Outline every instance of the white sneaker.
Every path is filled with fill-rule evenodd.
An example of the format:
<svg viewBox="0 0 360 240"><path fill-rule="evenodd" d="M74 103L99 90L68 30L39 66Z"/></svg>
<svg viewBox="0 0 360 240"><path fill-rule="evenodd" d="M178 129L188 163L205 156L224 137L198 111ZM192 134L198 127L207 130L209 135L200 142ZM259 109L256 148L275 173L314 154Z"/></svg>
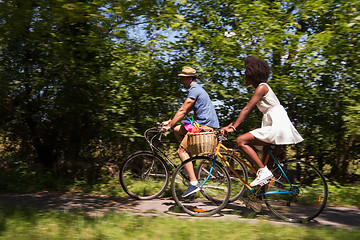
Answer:
<svg viewBox="0 0 360 240"><path fill-rule="evenodd" d="M261 185L261 186L266 184L273 176L272 172L265 166L264 168L260 168L257 172L257 176L255 180L254 181L250 183L250 187L255 187L253 186Z"/></svg>

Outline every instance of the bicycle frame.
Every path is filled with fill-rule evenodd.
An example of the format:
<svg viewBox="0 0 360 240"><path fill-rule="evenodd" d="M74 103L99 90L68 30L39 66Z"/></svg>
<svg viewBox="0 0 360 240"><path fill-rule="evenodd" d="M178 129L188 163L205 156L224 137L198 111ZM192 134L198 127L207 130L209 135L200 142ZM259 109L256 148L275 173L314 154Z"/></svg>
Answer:
<svg viewBox="0 0 360 240"><path fill-rule="evenodd" d="M219 140L219 142L216 148L212 165L213 166L218 156L222 160L239 179L252 193L255 193L255 190L249 186L245 180L235 171L228 161L224 158L220 152L220 148L224 150L243 164L253 172L256 174L257 171L251 166L243 160L239 158L236 154L225 146ZM272 149L270 147L269 149L264 164L266 165L270 157L274 160L275 163L279 168L286 178L287 182L289 183L291 187L291 191L276 191L261 193L257 193L257 196L261 196L273 194L283 194L294 193L298 193L296 187L295 189L278 161L272 153ZM206 179L202 185L204 185L204 184L210 176L211 172L212 172L212 168L211 167L208 178ZM274 178L269 182L269 186L271 186L275 180L275 178Z"/></svg>
<svg viewBox="0 0 360 240"><path fill-rule="evenodd" d="M159 139L158 145L160 144L167 143L179 143L175 141L162 141L161 139L163 134L159 129L155 127L156 128L151 128L147 129L144 133L144 137L148 143L154 155L155 155L158 153L164 157L167 162L175 168L176 166L176 165L165 153L165 152L160 149L159 146L156 146L153 143L154 139L159 135L158 141ZM156 134L150 138L149 133L152 132L156 132Z"/></svg>
<svg viewBox="0 0 360 240"><path fill-rule="evenodd" d="M248 173L252 173L249 179L252 179L257 171L247 159L236 153L234 149L227 148L222 142L228 139L218 131L214 131L218 141L212 153L205 156L196 157L188 159L185 163L192 162L196 170L196 175L200 184L200 193L189 198L181 196L187 187L188 180L184 180L182 173L186 173L185 168L185 164L180 165L174 172L171 187L173 197L176 203L187 213L194 216L209 216L215 213L219 213L229 202L233 202L240 199L246 207L249 207L258 212L264 203L272 213L284 220L290 222L306 222L313 219L321 213L325 206L328 198L328 190L325 178L320 171L309 163L298 159L293 159L289 161L283 161L279 160L275 157L276 153L275 145L271 145L264 153L263 157L265 166L271 168L274 176L263 184L252 187L248 183Z"/></svg>
<svg viewBox="0 0 360 240"><path fill-rule="evenodd" d="M237 173L226 159L221 155L220 150L221 149L225 150L228 153L239 161L243 164L253 172L256 173L256 170L251 166L247 163L234 154L233 151L232 151L222 144L220 140L216 148L214 159L214 161L215 161L217 157L221 158L222 160L239 179L250 191L251 189L251 188L241 176Z"/></svg>
<svg viewBox="0 0 360 240"><path fill-rule="evenodd" d="M258 193L258 196L268 195L277 194L296 193L294 192L299 193L296 191L298 190L294 188L290 180L286 174L278 161L272 153L272 151L273 150L269 149L265 160L265 165L267 164L269 157L271 157L279 168L284 175L288 183L290 184L292 191L275 191L263 193ZM271 186L274 181L274 178L270 181L269 186Z"/></svg>
<svg viewBox="0 0 360 240"><path fill-rule="evenodd" d="M164 141L162 140L163 132L160 131L160 128L159 128L153 127L155 128L150 128L145 131L144 133L144 137L148 143L150 147L153 154L156 155L162 155L162 156L167 162L169 164L174 168L178 167L177 166L166 154L163 150L160 149L158 145L160 144L167 143L175 143L179 144L179 142L177 141ZM156 147L153 143L154 139L158 136L158 143ZM156 133L151 137L148 134L152 132ZM185 179L189 179L183 174L182 174ZM156 154L159 153L161 154Z"/></svg>

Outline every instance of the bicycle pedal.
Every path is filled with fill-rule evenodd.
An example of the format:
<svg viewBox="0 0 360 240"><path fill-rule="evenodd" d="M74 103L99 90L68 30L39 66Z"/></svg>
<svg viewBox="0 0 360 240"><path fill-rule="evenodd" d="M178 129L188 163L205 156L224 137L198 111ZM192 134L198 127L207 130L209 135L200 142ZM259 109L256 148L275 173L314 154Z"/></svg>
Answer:
<svg viewBox="0 0 360 240"><path fill-rule="evenodd" d="M241 197L240 199L242 200L246 208L247 208L251 209L256 212L260 212L262 208L262 203L258 201L254 201L249 199L246 199Z"/></svg>
<svg viewBox="0 0 360 240"><path fill-rule="evenodd" d="M250 202L248 203L250 208L254 211L258 213L261 212L262 208L262 203L260 202Z"/></svg>

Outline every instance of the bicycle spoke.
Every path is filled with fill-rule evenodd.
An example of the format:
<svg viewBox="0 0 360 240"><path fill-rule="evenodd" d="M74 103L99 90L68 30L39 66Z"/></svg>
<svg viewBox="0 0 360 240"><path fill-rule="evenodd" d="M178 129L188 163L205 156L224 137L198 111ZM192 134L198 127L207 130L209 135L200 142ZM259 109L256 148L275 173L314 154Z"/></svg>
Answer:
<svg viewBox="0 0 360 240"><path fill-rule="evenodd" d="M173 197L177 204L187 213L196 216L203 216L212 215L219 212L227 204L231 191L231 185L229 176L226 170L220 164L216 163L209 177L209 172L203 171L199 177L198 175L198 180L202 186L201 190L187 197L183 198L182 195L188 187L183 180L184 176L188 176L184 166L185 163L177 167L174 173L171 186ZM191 159L196 171L199 166L205 162L211 164L212 160L206 157L196 157Z"/></svg>
<svg viewBox="0 0 360 240"><path fill-rule="evenodd" d="M224 165L226 168L231 180L232 190L229 202L232 202L236 200L245 192L246 188L245 186L235 174L231 170L231 169ZM248 180L248 174L245 166L240 162L229 154L227 153L221 153L225 160L228 161L231 166L236 172L238 175L242 177L245 182L249 181ZM203 174L207 175L208 174L210 170L211 164L207 164L201 163L201 164L198 169L197 176L199 176ZM218 160L221 161L220 157Z"/></svg>
<svg viewBox="0 0 360 240"><path fill-rule="evenodd" d="M151 199L155 198L164 192L169 182L169 174L165 162L158 157L154 155L150 152L139 152L132 155L125 161L121 167L120 172L120 181L123 188L126 193L135 198L140 199Z"/></svg>
<svg viewBox="0 0 360 240"><path fill-rule="evenodd" d="M313 166L303 161L293 160L295 161L290 161L283 164L283 169L286 174L286 177L278 168L273 171L276 180L263 187L264 195L265 193L264 199L270 211L279 217L287 221L294 222L305 222L311 220L320 214L326 204L328 196L328 191L326 181L320 172ZM287 179L289 179L290 185Z"/></svg>

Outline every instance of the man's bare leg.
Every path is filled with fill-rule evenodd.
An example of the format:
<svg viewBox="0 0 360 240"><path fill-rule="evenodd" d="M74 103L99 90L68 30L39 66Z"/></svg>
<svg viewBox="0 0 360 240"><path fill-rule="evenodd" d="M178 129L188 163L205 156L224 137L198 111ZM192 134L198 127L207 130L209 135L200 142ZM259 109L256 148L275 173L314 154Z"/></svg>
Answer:
<svg viewBox="0 0 360 240"><path fill-rule="evenodd" d="M179 125L175 127L174 130L174 134L176 138L178 141L182 141L182 140L187 133L186 129L183 126Z"/></svg>
<svg viewBox="0 0 360 240"><path fill-rule="evenodd" d="M184 166L186 170L188 173L190 182L198 181L197 180L197 178L196 178L192 162L189 162ZM183 162L189 158L190 158L189 154L187 153L185 149L180 146L177 152L181 161Z"/></svg>
<svg viewBox="0 0 360 240"><path fill-rule="evenodd" d="M174 128L174 132L175 136L178 141L181 141L187 133L186 129L183 126L179 125ZM185 168L188 173L190 181L197 181L194 171L192 162L185 165ZM190 157L189 153L182 147L180 145L177 152L180 159L183 162L189 158L191 158Z"/></svg>

